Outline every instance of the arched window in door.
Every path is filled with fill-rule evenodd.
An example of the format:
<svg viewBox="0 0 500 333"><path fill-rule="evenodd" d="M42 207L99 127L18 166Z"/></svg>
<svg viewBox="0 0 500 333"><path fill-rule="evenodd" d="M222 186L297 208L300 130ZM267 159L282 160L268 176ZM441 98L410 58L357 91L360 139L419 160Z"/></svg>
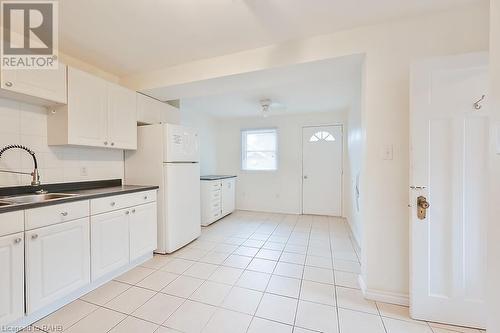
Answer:
<svg viewBox="0 0 500 333"><path fill-rule="evenodd" d="M336 141L335 137L330 133L326 131L319 131L315 133L314 133L309 140L309 142L328 141L333 142L331 141Z"/></svg>

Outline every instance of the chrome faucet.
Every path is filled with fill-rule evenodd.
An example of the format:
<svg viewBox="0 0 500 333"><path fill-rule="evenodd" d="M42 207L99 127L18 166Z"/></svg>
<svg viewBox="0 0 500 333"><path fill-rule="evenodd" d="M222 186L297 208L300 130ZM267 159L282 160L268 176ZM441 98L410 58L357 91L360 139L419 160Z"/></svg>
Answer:
<svg viewBox="0 0 500 333"><path fill-rule="evenodd" d="M0 158L5 151L12 149L19 149L23 150L27 152L32 156L34 164L34 169L31 173L15 171L7 170L0 170L0 172L6 173L19 174L28 175L32 176L32 180L31 185L34 186L39 186L41 185L39 172L38 169L38 165L36 157L34 152L30 149L24 146L20 145L8 145L1 149L0 150Z"/></svg>

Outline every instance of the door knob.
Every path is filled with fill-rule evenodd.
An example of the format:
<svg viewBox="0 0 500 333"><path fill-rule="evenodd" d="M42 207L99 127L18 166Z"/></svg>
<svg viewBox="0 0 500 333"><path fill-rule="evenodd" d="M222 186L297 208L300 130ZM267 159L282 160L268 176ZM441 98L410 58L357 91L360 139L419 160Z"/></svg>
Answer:
<svg viewBox="0 0 500 333"><path fill-rule="evenodd" d="M13 85L13 83L9 81L7 81L6 83L5 81L5 86L10 87L14 86Z"/></svg>
<svg viewBox="0 0 500 333"><path fill-rule="evenodd" d="M417 199L417 216L420 220L424 220L426 217L426 212L430 205L427 201L426 197L422 196L419 196Z"/></svg>

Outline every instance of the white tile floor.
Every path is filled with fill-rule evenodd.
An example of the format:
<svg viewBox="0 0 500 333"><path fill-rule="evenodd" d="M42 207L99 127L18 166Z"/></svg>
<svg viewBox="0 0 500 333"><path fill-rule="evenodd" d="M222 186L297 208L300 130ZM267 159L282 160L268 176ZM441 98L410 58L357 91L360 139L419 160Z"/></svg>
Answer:
<svg viewBox="0 0 500 333"><path fill-rule="evenodd" d="M204 229L201 238L172 255L158 256L79 299L36 323L34 327L50 332L65 332L106 333L175 333L207 332L224 333L285 333L330 332L353 333L467 333L480 331L416 321L409 318L408 308L364 300L358 287L357 278L360 268L358 257L351 241L348 227L342 219L334 218L246 212L239 211Z"/></svg>

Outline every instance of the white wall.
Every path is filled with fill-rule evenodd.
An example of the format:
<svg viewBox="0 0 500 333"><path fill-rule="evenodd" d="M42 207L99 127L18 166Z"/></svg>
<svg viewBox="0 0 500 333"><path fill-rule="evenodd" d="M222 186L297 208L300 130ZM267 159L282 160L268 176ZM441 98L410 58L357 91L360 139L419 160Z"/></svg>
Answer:
<svg viewBox="0 0 500 333"><path fill-rule="evenodd" d="M200 142L200 163L201 175L206 175L215 174L217 169L217 157L216 128L217 120L213 117L205 113L184 109L181 101L180 110L181 124L185 126L193 127L198 129L198 131Z"/></svg>
<svg viewBox="0 0 500 333"><path fill-rule="evenodd" d="M297 214L301 214L302 154L302 126L344 124L345 112L332 112L330 113L315 113L296 115L271 116L267 118L260 117L223 119L219 120L217 136L217 172L221 174L233 174L238 176L236 189L237 193L237 209ZM246 171L241 171L241 130L251 128L278 128L278 170L266 172Z"/></svg>
<svg viewBox="0 0 500 333"><path fill-rule="evenodd" d="M363 233L363 222L361 212L361 208L360 198L362 189L360 184L364 143L362 120L363 98L362 93L363 87L359 86L359 94L347 114L346 127L346 153L347 157L345 165L344 178L344 214L351 228L353 234L358 246L361 246ZM361 86L363 81L361 80Z"/></svg>
<svg viewBox="0 0 500 333"><path fill-rule="evenodd" d="M48 147L47 142L47 112L44 108L5 99L0 99L0 148L12 144L20 144L25 145L35 151L39 165L42 183L78 181L123 178L123 150L113 150L86 148L64 147ZM29 154L16 149L5 152L0 159L0 169L4 169L28 172L33 171L33 161ZM29 185L32 177L0 173L0 186ZM82 168L86 168L87 175L82 175Z"/></svg>
<svg viewBox="0 0 500 333"><path fill-rule="evenodd" d="M492 111L492 144L490 172L491 178L491 192L490 196L491 200L490 204L491 208L489 233L488 234L488 248L489 296L489 315L488 332L493 333L500 333L500 288L499 284L500 278L500 208L499 204L500 200L500 154L496 154L495 149L495 141L500 139L500 0L491 0L490 37L490 44L491 88L489 99L490 106Z"/></svg>
<svg viewBox="0 0 500 333"><path fill-rule="evenodd" d="M374 295L390 295L395 302L407 302L409 287L409 216L408 211L409 161L409 72L411 61L422 58L488 50L489 40L488 1L480 1L458 9L372 26L368 26L337 33L309 38L184 64L123 79L128 85L143 89L148 89L281 66L325 59L353 54L366 53L364 92L364 105L362 114L363 134L366 143L362 160L361 199L363 227L362 262L363 278L367 288ZM380 149L386 145L394 145L394 160L383 160L380 156ZM380 209L380 201L371 198L383 198L391 209Z"/></svg>

